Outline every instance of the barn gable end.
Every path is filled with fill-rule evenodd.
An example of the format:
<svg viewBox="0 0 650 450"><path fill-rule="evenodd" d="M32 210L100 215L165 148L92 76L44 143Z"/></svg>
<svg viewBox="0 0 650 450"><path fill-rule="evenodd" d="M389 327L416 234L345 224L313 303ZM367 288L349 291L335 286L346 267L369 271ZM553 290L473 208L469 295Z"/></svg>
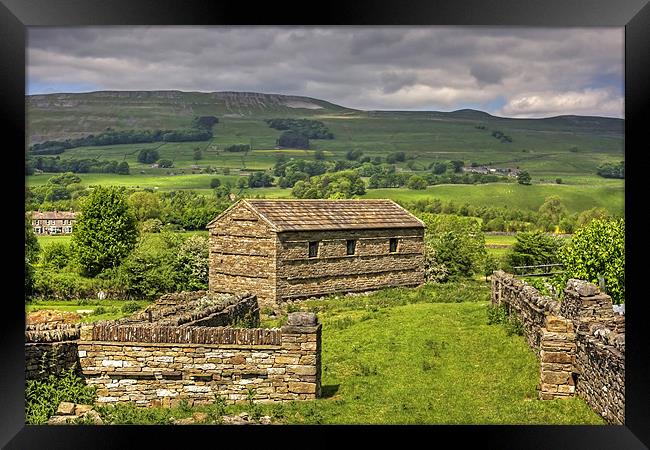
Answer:
<svg viewBox="0 0 650 450"><path fill-rule="evenodd" d="M275 277L276 237L271 225L245 202L238 202L207 225L210 231L210 258L209 291L214 292L224 292L236 294L246 292L256 293L260 304L275 302Z"/></svg>

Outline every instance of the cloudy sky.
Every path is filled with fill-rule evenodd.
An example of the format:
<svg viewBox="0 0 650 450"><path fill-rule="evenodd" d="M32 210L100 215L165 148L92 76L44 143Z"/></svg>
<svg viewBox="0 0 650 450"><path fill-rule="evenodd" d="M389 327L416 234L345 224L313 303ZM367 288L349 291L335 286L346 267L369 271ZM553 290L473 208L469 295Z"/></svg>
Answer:
<svg viewBox="0 0 650 450"><path fill-rule="evenodd" d="M246 91L308 96L359 109L452 111L463 108L472 108L507 117L544 117L567 114L624 117L624 28L524 28L502 27L198 27L143 27L123 26L118 27L74 27L61 28L33 27L28 29L27 68L27 94L120 90Z"/></svg>

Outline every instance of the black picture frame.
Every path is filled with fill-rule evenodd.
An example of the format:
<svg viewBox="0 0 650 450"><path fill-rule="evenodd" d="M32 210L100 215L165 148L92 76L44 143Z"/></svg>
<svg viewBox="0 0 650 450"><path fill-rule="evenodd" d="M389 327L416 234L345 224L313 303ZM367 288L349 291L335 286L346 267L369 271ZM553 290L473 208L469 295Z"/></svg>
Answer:
<svg viewBox="0 0 650 450"><path fill-rule="evenodd" d="M234 439L233 444L247 446L254 440L264 440L268 445L309 446L314 444L339 445L341 432L357 432L364 441L397 439L397 445L424 445L456 445L475 441L483 448L512 448L633 449L650 447L649 339L645 327L643 273L646 245L642 231L645 217L640 200L643 190L643 153L650 150L642 139L650 122L650 60L650 7L647 0L501 0L453 0L383 1L357 0L320 3L272 2L258 4L232 1L171 0L0 0L0 112L5 148L2 168L5 182L5 211L7 236L20 236L23 232L24 198L11 190L6 177L13 176L18 181L24 177L24 159L19 150L25 146L25 41L27 26L136 25L501 25L508 26L581 27L606 26L625 27L625 145L626 173L625 193L627 278L626 289L630 301L626 303L626 424L622 426L497 426L319 427L303 426L265 427L63 426L24 426L24 315L22 277L23 266L17 260L24 251L24 243L17 239L5 238L4 247L8 253L3 308L2 347L0 444L8 448L129 448L141 446L167 448L178 445L224 445L224 438Z"/></svg>

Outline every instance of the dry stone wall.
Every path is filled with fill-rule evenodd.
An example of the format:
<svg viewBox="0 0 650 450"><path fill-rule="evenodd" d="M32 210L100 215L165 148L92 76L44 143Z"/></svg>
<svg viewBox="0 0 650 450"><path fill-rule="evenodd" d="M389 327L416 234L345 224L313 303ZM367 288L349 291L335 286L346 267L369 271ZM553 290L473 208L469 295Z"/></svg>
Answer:
<svg viewBox="0 0 650 450"><path fill-rule="evenodd" d="M80 326L75 324L35 324L26 326L25 337L25 373L26 379L38 379L45 378L51 374L58 375L74 367L78 370L79 364L77 350L77 342L80 332Z"/></svg>
<svg viewBox="0 0 650 450"><path fill-rule="evenodd" d="M321 327L313 313L294 313L289 316L287 325L279 329L240 329L225 327L168 327L140 325L92 325L83 328L78 348L83 374L89 384L97 387L98 402L106 404L128 402L144 406L168 406L184 398L191 404L213 403L217 395L229 402L244 402L251 393L255 402L265 402L316 399L321 393Z"/></svg>
<svg viewBox="0 0 650 450"><path fill-rule="evenodd" d="M503 304L522 321L527 341L540 357L540 377L539 394L541 399L551 399L579 395L598 413L610 423L624 424L625 388L625 316L615 312L610 297L600 292L596 285L580 280L568 280L564 293L564 298L561 303L540 295L537 290L503 271L496 271L492 277L492 304Z"/></svg>

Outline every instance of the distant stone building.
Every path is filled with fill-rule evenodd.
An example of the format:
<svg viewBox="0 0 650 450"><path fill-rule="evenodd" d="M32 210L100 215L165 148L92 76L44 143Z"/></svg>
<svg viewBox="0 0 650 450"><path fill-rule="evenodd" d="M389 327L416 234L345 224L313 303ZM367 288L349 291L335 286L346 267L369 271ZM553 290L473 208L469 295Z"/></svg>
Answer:
<svg viewBox="0 0 650 450"><path fill-rule="evenodd" d="M68 211L35 211L31 213L32 227L36 235L47 235L70 234L72 233L77 214L76 212Z"/></svg>
<svg viewBox="0 0 650 450"><path fill-rule="evenodd" d="M337 293L366 291L393 286L415 286L424 282L424 224L392 200L261 200L245 199L236 203L208 224L210 232L210 256L209 289L213 292L241 293L247 291L256 294L261 305L274 306L286 300Z"/></svg>

